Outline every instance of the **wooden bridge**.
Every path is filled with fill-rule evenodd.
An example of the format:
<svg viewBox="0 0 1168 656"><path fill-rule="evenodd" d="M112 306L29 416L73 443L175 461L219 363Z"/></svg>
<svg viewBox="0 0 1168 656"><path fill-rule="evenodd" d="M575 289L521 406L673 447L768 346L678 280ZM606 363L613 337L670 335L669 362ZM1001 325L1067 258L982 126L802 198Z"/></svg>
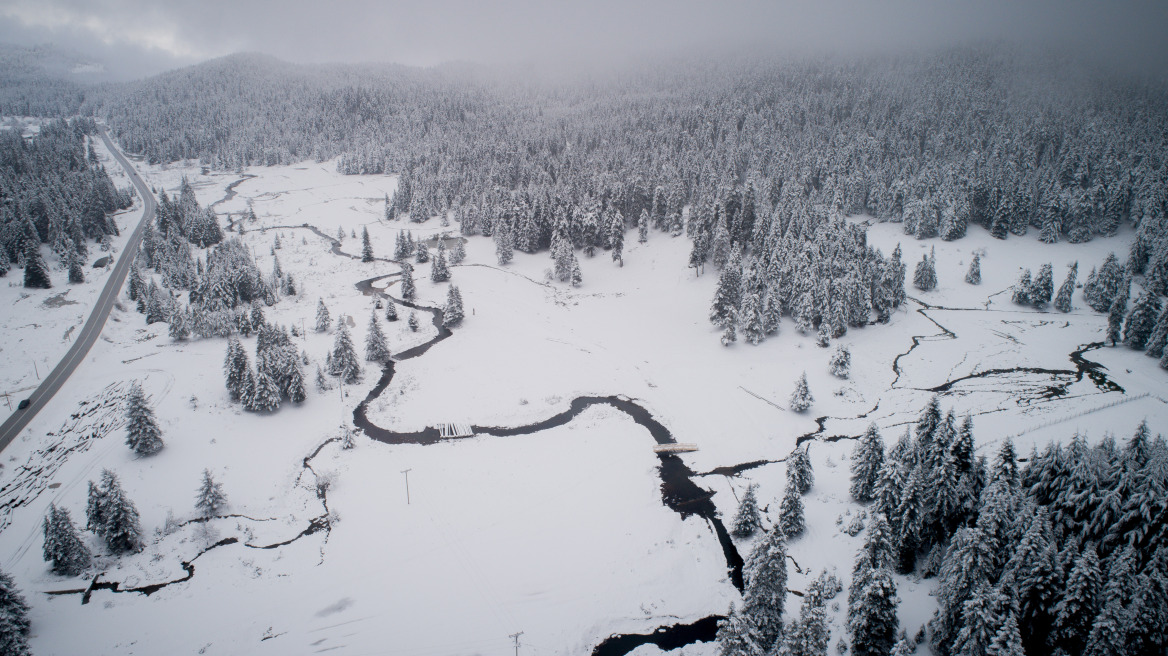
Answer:
<svg viewBox="0 0 1168 656"><path fill-rule="evenodd" d="M657 445L653 447L654 452L660 454L664 454L688 452L693 452L698 450L698 446L696 444L688 443L675 443L671 444Z"/></svg>
<svg viewBox="0 0 1168 656"><path fill-rule="evenodd" d="M453 423L443 423L436 426L440 433L440 436L447 439L471 437L475 435L469 424Z"/></svg>

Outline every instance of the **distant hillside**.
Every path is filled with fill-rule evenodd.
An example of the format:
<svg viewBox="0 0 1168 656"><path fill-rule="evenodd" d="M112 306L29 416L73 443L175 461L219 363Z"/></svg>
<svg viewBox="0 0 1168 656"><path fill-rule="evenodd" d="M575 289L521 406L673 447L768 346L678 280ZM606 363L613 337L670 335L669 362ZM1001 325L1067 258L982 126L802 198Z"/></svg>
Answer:
<svg viewBox="0 0 1168 656"><path fill-rule="evenodd" d="M0 115L28 115L62 117L77 114L84 98L85 88L108 79L104 64L76 53L48 46L22 46L0 43Z"/></svg>

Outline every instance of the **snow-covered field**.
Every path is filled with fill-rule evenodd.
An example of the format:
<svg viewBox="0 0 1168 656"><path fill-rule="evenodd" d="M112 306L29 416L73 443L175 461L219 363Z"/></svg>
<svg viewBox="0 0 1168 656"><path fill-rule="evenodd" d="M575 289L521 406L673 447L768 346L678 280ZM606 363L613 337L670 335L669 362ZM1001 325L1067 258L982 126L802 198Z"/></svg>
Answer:
<svg viewBox="0 0 1168 656"><path fill-rule="evenodd" d="M0 421L7 418L16 408L19 401L27 397L53 368L73 343L108 279L113 266L95 268L91 265L108 255L116 259L142 214L142 200L136 197L134 206L113 216L121 234L110 238L111 250L104 253L96 244L90 244L89 258L84 269L85 283L69 284L65 263L48 249L44 249L53 284L51 289L24 289L22 271L14 267L0 282L0 307L6 308L0 315L0 333L6 337L0 343L0 394L6 396L0 404ZM110 178L119 189L132 188L129 177L109 153L101 139L93 137L91 141ZM22 125L26 132L40 125L34 124Z"/></svg>
<svg viewBox="0 0 1168 656"><path fill-rule="evenodd" d="M511 654L510 634L522 631L522 654L587 654L610 634L640 633L721 613L737 598L718 539L700 516L683 517L663 505L653 440L645 429L611 407L594 406L563 426L524 436L471 438L432 445L388 445L362 438L350 452L330 441L380 375L369 367L361 384L321 393L311 388L306 403L265 416L244 413L228 399L221 370L225 340L170 341L164 324L149 326L128 307L112 313L103 337L58 396L5 452L0 486L0 566L14 575L31 604L36 654L297 654L331 650L344 654ZM1082 306L1070 315L1014 307L1006 291L1023 267L1054 263L1056 288L1070 260L1080 261L1080 280L1112 250L1125 254L1130 233L1084 246L1040 245L1032 237L995 241L977 227L960 242L917 242L892 225L875 225L868 238L887 253L900 241L910 272L927 248L937 247L939 288L911 299L887 324L851 331L840 341L852 348L852 376L845 381L829 375L826 350L784 321L778 335L757 346L722 347L706 316L717 275L687 270L689 242L654 232L643 246L630 231L622 269L605 254L580 259L585 283L577 289L544 282L549 257L519 253L511 264L498 268L490 239L470 238L466 265L452 269L467 305L463 327L422 356L398 363L392 383L369 407L369 417L380 427L409 432L444 422L516 427L556 415L581 395L625 395L650 411L677 439L700 447L681 456L726 519L750 482L776 517L786 458L800 436L857 436L874 420L889 442L904 431L936 388L968 375L945 390L942 407L975 414L975 436L984 452L1009 434L1022 452L1080 430L1095 441L1108 429L1126 437L1144 416L1154 428L1168 419L1161 371L1153 359L1119 347L1086 351L1126 393L1105 393L1087 376L1077 380L1070 353L1102 338L1106 319ZM372 302L353 283L398 271L395 265L336 256L324 239L299 226L306 223L331 236L344 231L343 251L359 254L361 228L368 227L376 255L388 257L399 228L427 237L445 229L383 221L383 201L397 182L389 176L338 176L331 162L252 170L215 209L238 214L251 205L259 220L243 224L262 271L272 270L274 237L281 266L294 274L301 293L265 310L269 321L310 328L302 340L311 380L333 337L311 332L319 296L334 316L352 315L355 344L363 344ZM86 485L104 468L115 470L141 514L149 545L141 555L103 561L85 578L53 576L40 556L40 522L50 502L64 506L84 525ZM859 507L847 497L850 439L818 439L810 448L817 482L806 498L808 531L790 544L792 590L800 590L824 567L847 581L861 539L842 531ZM145 381L168 444L157 456L137 460L124 445L116 399L133 378ZM151 183L173 194L185 173L205 206L221 200L240 176L177 168L142 170ZM205 467L225 486L234 516L162 530L171 511L176 524L192 519L195 490ZM903 626L913 633L931 614L931 581L898 580ZM425 314L418 334L409 331L403 321L384 325L394 354L435 336ZM1041 399L1052 375L1012 371L984 377L976 373L1022 367L1065 371L1066 394ZM428 264L416 267L420 303L440 306L449 283L430 283ZM805 414L786 411L788 396L804 370L816 401ZM962 282L972 251L984 248L980 287ZM48 596L49 591L86 590L96 573L122 589ZM4 321L34 321L46 313L28 300ZM770 461L731 477L705 471L754 461ZM144 595L126 590L186 578ZM833 611L833 644L842 633L842 611ZM688 646L682 654L713 654L708 643Z"/></svg>

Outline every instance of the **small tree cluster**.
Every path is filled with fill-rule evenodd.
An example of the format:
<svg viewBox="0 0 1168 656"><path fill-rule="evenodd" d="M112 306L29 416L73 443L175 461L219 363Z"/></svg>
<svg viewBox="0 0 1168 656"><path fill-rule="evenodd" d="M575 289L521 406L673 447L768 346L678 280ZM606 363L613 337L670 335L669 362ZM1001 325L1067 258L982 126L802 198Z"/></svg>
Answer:
<svg viewBox="0 0 1168 656"><path fill-rule="evenodd" d="M147 456L155 454L163 448L164 444L161 438L161 431L158 426L152 410L147 403L140 384L135 380L127 397L126 415L127 421L127 428L126 443L138 456Z"/></svg>
<svg viewBox="0 0 1168 656"><path fill-rule="evenodd" d="M113 553L138 552L143 547L138 512L132 503L125 495L115 474L107 469L102 471L101 485L99 486L90 481L89 485L87 511L87 529L95 533L104 540L109 550Z"/></svg>
<svg viewBox="0 0 1168 656"><path fill-rule="evenodd" d="M54 504L50 504L49 513L43 523L43 559L51 562L53 572L64 576L77 576L91 564L92 557L88 548L80 538L67 509L58 507Z"/></svg>
<svg viewBox="0 0 1168 656"><path fill-rule="evenodd" d="M451 285L448 290L446 302L443 308L442 319L442 325L447 328L451 328L460 324L464 317L463 300L460 291L457 286Z"/></svg>

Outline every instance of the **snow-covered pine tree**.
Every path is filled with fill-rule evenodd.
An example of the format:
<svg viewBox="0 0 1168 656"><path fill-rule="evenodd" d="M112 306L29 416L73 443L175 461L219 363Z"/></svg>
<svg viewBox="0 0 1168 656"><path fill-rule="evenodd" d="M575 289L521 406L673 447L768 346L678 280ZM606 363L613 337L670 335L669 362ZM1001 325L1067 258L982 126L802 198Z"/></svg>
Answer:
<svg viewBox="0 0 1168 656"><path fill-rule="evenodd" d="M737 313L732 311L730 316L735 317L730 319L725 322L725 327L720 338L721 343L725 348L737 342L737 318L736 320Z"/></svg>
<svg viewBox="0 0 1168 656"><path fill-rule="evenodd" d="M327 307L323 302L323 298L318 298L318 303L316 315L315 328L316 332L326 332L329 328L331 321L330 314Z"/></svg>
<svg viewBox="0 0 1168 656"><path fill-rule="evenodd" d="M30 632L30 622L28 618L29 608L25 600L17 588L12 578L6 572L0 571L0 653L10 656L30 656L31 652L28 645L27 638Z"/></svg>
<svg viewBox="0 0 1168 656"><path fill-rule="evenodd" d="M787 478L794 481L800 494L806 494L814 484L814 475L807 445L795 448L787 459Z"/></svg>
<svg viewBox="0 0 1168 656"><path fill-rule="evenodd" d="M299 363L293 358L284 363L285 369L282 384L283 384L282 393L294 403L299 404L306 400L307 397L303 374Z"/></svg>
<svg viewBox="0 0 1168 656"><path fill-rule="evenodd" d="M48 268L40 252L39 245L35 240L27 239L24 254L24 273L23 286L27 288L35 288L48 289L52 287Z"/></svg>
<svg viewBox="0 0 1168 656"><path fill-rule="evenodd" d="M254 379L254 390L249 399L245 399L244 409L255 412L270 412L279 408L282 394L274 380L263 370L257 370Z"/></svg>
<svg viewBox="0 0 1168 656"><path fill-rule="evenodd" d="M343 242L346 236L345 231L344 233L343 227L338 226L336 238L338 242Z"/></svg>
<svg viewBox="0 0 1168 656"><path fill-rule="evenodd" d="M1136 299L1124 325L1123 334L1123 342L1134 350L1144 350L1151 335L1156 325L1156 321L1161 309L1159 301L1155 295L1145 292Z"/></svg>
<svg viewBox="0 0 1168 656"><path fill-rule="evenodd" d="M918 263L915 270L913 283L916 288L922 291L930 291L936 287L937 283L934 259L928 255L923 255L921 262Z"/></svg>
<svg viewBox="0 0 1168 656"><path fill-rule="evenodd" d="M169 317L168 333L172 340L177 341L185 341L190 335L190 319L189 310L183 309L176 309Z"/></svg>
<svg viewBox="0 0 1168 656"><path fill-rule="evenodd" d="M419 321L417 318L415 311L411 311L409 316L407 320L407 325L411 332L417 332L419 328Z"/></svg>
<svg viewBox="0 0 1168 656"><path fill-rule="evenodd" d="M246 352L237 338L233 336L229 340L224 365L226 377L226 386L233 401L240 400L243 390L244 379L250 367Z"/></svg>
<svg viewBox="0 0 1168 656"><path fill-rule="evenodd" d="M1162 358L1165 350L1165 346L1168 341L1168 305L1166 305L1157 319L1151 334L1148 339L1146 345L1146 353L1149 357L1158 358Z"/></svg>
<svg viewBox="0 0 1168 656"><path fill-rule="evenodd" d="M1013 292L1012 299L1014 303L1022 305L1031 305L1032 279L1031 271L1028 268L1023 271L1018 281L1013 287Z"/></svg>
<svg viewBox="0 0 1168 656"><path fill-rule="evenodd" d="M1067 313L1073 310L1072 299L1076 284L1078 264L1076 260L1071 266L1064 281L1061 285L1056 295L1054 302L1055 308L1062 312Z"/></svg>
<svg viewBox="0 0 1168 656"><path fill-rule="evenodd" d="M75 250L70 250L68 257L68 281L72 284L78 284L86 282L82 265L82 256Z"/></svg>
<svg viewBox="0 0 1168 656"><path fill-rule="evenodd" d="M855 615L849 619L849 627L852 637L852 653L858 656L883 656L889 653L893 645L898 626L896 585L891 570L886 567L878 567L869 572L859 596Z"/></svg>
<svg viewBox="0 0 1168 656"><path fill-rule="evenodd" d="M164 444L161 438L161 432L156 421L152 410L147 403L142 389L139 383L135 380L127 397L126 413L127 425L126 443L138 456L147 456L155 454L163 448Z"/></svg>
<svg viewBox="0 0 1168 656"><path fill-rule="evenodd" d="M209 469L204 469L202 481L196 497L195 508L200 517L209 518L216 515L227 506L228 501L220 483L214 481Z"/></svg>
<svg viewBox="0 0 1168 656"><path fill-rule="evenodd" d="M385 317L388 322L395 322L399 320L399 316L396 307L396 303L391 299L387 299Z"/></svg>
<svg viewBox="0 0 1168 656"><path fill-rule="evenodd" d="M765 339L766 335L763 323L762 308L762 300L758 292L752 291L744 294L743 303L740 315L743 325L743 335L745 340L752 345L756 345Z"/></svg>
<svg viewBox="0 0 1168 656"><path fill-rule="evenodd" d="M438 246L436 254L432 261L431 270L431 278L432 282L439 283L449 281L451 274L447 262L446 251L443 240L438 240Z"/></svg>
<svg viewBox="0 0 1168 656"><path fill-rule="evenodd" d="M450 252L449 260L450 264L455 265L461 264L466 259L465 243L465 239L458 238Z"/></svg>
<svg viewBox="0 0 1168 656"><path fill-rule="evenodd" d="M646 243L648 240L648 230L649 224L648 217L648 213L646 209L642 209L638 222L638 243Z"/></svg>
<svg viewBox="0 0 1168 656"><path fill-rule="evenodd" d="M127 286L127 296L129 300L136 301L140 299L145 290L145 285L142 278L141 271L135 262L130 267Z"/></svg>
<svg viewBox="0 0 1168 656"><path fill-rule="evenodd" d="M328 381L321 367L318 364L317 368L315 382L317 390L323 392L333 389L331 385Z"/></svg>
<svg viewBox="0 0 1168 656"><path fill-rule="evenodd" d="M362 254L361 261L367 263L372 262L375 260L369 234L367 227L363 227L362 236Z"/></svg>
<svg viewBox="0 0 1168 656"><path fill-rule="evenodd" d="M788 475L786 488L780 506L779 526L784 534L788 539L796 537L802 534L805 528L805 518L802 497L799 491L797 482L792 476Z"/></svg>
<svg viewBox="0 0 1168 656"><path fill-rule="evenodd" d="M424 242L420 240L416 242L415 249L415 260L417 264L424 264L430 261L429 249Z"/></svg>
<svg viewBox="0 0 1168 656"><path fill-rule="evenodd" d="M965 282L975 285L979 285L981 282L980 257L980 253L974 253L973 257L970 263L968 271L965 277Z"/></svg>
<svg viewBox="0 0 1168 656"><path fill-rule="evenodd" d="M1098 557L1093 547L1087 546L1075 561L1063 587L1062 595L1055 607L1055 621L1052 633L1052 645L1068 654L1081 654L1091 630L1093 621L1102 602L1103 581Z"/></svg>
<svg viewBox="0 0 1168 656"><path fill-rule="evenodd" d="M357 382L361 375L361 370L354 347L345 322L343 318L337 322L337 328L332 351L329 373L335 376L341 376L344 382L351 384Z"/></svg>
<svg viewBox="0 0 1168 656"><path fill-rule="evenodd" d="M798 619L792 622L784 632L773 653L777 656L826 656L830 637L825 606L827 600L824 596L822 584L827 575L825 570L820 576L805 592Z"/></svg>
<svg viewBox="0 0 1168 656"><path fill-rule="evenodd" d="M795 412L802 412L809 408L814 399L807 384L806 373L804 372L796 382L796 386L790 397L789 402L790 409Z"/></svg>
<svg viewBox="0 0 1168 656"><path fill-rule="evenodd" d="M463 301L460 291L457 286L451 285L448 290L446 302L443 311L442 323L444 327L449 328L459 325L464 317Z"/></svg>
<svg viewBox="0 0 1168 656"><path fill-rule="evenodd" d="M1124 316L1126 312L1127 296L1117 295L1110 307L1108 318L1108 323L1106 333L1106 340L1114 346L1121 341L1121 333Z"/></svg>
<svg viewBox="0 0 1168 656"><path fill-rule="evenodd" d="M743 614L757 641L765 650L774 645L782 631L782 618L787 592L787 557L785 543L786 537L777 523L756 545L748 558L744 568L747 580L743 596Z"/></svg>
<svg viewBox="0 0 1168 656"><path fill-rule="evenodd" d="M67 509L58 507L54 504L50 504L49 513L44 521L43 528L44 541L43 546L43 559L51 562L54 573L66 576L76 576L89 566L92 560L91 553L82 541Z"/></svg>
<svg viewBox="0 0 1168 656"><path fill-rule="evenodd" d="M401 291L402 297L405 301L410 302L414 301L417 293L415 283L412 274L412 268L404 262L401 273Z"/></svg>
<svg viewBox="0 0 1168 656"><path fill-rule="evenodd" d="M579 287L582 283L582 271L579 262L574 253L572 255L570 278L570 282L573 287Z"/></svg>
<svg viewBox="0 0 1168 656"><path fill-rule="evenodd" d="M1051 301L1053 290L1052 268L1051 264L1047 263L1042 265L1031 286L1029 298L1031 304L1038 308L1043 308Z"/></svg>
<svg viewBox="0 0 1168 656"><path fill-rule="evenodd" d="M1120 292L1127 293L1127 288L1124 284L1125 274L1123 267L1114 253L1110 253L1095 275L1089 275L1083 289L1084 299L1091 308L1098 312L1107 312Z"/></svg>
<svg viewBox="0 0 1168 656"><path fill-rule="evenodd" d="M725 619L719 621L716 638L719 656L759 656L767 653L767 646L761 643L753 624L745 614L744 609L737 609L732 602Z"/></svg>
<svg viewBox="0 0 1168 656"><path fill-rule="evenodd" d="M612 212L611 222L609 225L609 241L612 251L612 260L623 267L623 254L625 225L624 218L619 209Z"/></svg>
<svg viewBox="0 0 1168 656"><path fill-rule="evenodd" d="M741 261L737 250L734 250L732 257L722 270L709 316L711 322L718 327L724 327L731 316L731 311L739 307L742 295L742 272Z"/></svg>
<svg viewBox="0 0 1168 656"><path fill-rule="evenodd" d="M98 533L105 541L110 551L114 553L137 552L143 547L138 513L132 502L126 497L115 474L108 469L102 471L102 482L99 496L100 502L99 514L102 524Z"/></svg>
<svg viewBox="0 0 1168 656"><path fill-rule="evenodd" d="M731 534L741 539L750 537L758 530L762 529L761 515L758 506L755 491L757 485L751 484L747 488L740 503L732 524Z"/></svg>
<svg viewBox="0 0 1168 656"><path fill-rule="evenodd" d="M871 501L875 498L876 487L884 461L884 446L882 438L876 425L871 423L853 452L851 466L851 492L853 499L862 504Z"/></svg>
<svg viewBox="0 0 1168 656"><path fill-rule="evenodd" d="M829 367L830 371L834 376L845 379L849 377L850 373L850 351L846 345L837 345L829 360Z"/></svg>
<svg viewBox="0 0 1168 656"><path fill-rule="evenodd" d="M390 357L390 353L385 335L380 327L380 323L376 311L372 311L365 343L365 361L383 364L388 361Z"/></svg>

